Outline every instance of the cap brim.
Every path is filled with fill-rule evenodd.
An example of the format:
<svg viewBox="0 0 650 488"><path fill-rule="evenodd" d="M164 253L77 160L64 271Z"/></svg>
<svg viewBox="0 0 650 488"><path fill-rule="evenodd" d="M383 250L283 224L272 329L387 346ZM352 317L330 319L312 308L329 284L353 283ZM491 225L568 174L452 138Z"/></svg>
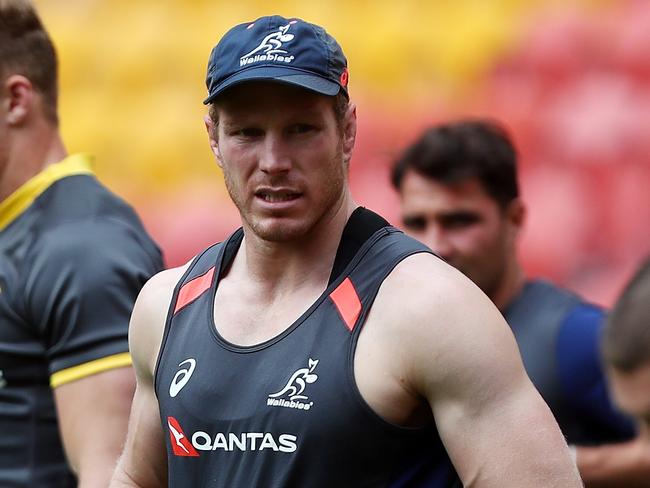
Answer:
<svg viewBox="0 0 650 488"><path fill-rule="evenodd" d="M211 94L202 102L207 105L227 89L245 82L252 81L271 81L298 86L323 95L332 96L337 95L342 87L338 83L328 80L318 75L286 67L277 67L261 66L247 69L240 72L225 80L215 88Z"/></svg>

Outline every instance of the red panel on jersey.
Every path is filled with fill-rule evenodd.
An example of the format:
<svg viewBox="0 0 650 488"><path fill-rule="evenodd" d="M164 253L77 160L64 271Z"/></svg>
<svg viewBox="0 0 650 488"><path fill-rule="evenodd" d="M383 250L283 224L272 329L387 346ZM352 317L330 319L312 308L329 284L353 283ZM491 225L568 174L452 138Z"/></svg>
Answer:
<svg viewBox="0 0 650 488"><path fill-rule="evenodd" d="M352 331L359 315L362 307L359 297L349 277L348 276L330 295L330 297L336 306L340 314L349 330Z"/></svg>
<svg viewBox="0 0 650 488"><path fill-rule="evenodd" d="M168 425L171 444L174 455L188 457L198 457L199 453L195 449L185 435L177 420L174 417L168 416Z"/></svg>
<svg viewBox="0 0 650 488"><path fill-rule="evenodd" d="M215 269L213 266L204 274L195 278L183 285L179 291L174 312L174 314L182 308L193 301L210 288Z"/></svg>

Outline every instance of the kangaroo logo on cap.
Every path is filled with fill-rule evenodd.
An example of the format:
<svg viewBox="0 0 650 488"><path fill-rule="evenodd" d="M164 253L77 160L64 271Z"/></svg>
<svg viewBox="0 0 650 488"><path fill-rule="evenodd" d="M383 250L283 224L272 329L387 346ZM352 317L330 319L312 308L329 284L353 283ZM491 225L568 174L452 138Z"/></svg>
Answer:
<svg viewBox="0 0 650 488"><path fill-rule="evenodd" d="M240 67L249 64L261 61L277 61L289 63L294 59L294 56L281 56L288 53L287 49L282 49L284 43L292 41L295 37L293 34L287 33L290 27L298 21L294 20L283 26L280 26L277 32L274 32L266 36L257 47L240 58Z"/></svg>

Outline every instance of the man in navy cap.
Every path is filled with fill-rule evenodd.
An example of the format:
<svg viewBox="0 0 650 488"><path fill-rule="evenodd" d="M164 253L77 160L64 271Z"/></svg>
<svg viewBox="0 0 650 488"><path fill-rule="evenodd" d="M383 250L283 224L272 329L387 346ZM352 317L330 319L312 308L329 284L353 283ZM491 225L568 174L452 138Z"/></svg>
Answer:
<svg viewBox="0 0 650 488"><path fill-rule="evenodd" d="M211 147L244 225L223 242L209 247L185 266L159 274L146 285L137 302L131 321L131 348L138 381L126 446L113 480L113 487L134 486L373 486L576 487L581 485L568 449L551 414L525 374L511 332L490 300L459 272L433 255L428 249L353 201L348 184L348 169L356 133L355 106L349 100L347 62L337 42L320 27L300 20L271 16L232 28L211 52L207 77L209 114L205 119Z"/></svg>

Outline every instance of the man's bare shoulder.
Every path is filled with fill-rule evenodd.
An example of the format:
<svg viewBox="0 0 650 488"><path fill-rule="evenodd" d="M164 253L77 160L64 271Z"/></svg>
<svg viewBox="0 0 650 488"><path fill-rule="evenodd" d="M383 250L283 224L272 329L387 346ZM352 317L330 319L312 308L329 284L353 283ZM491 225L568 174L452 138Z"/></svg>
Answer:
<svg viewBox="0 0 650 488"><path fill-rule="evenodd" d="M189 266L189 263L180 267L172 268L161 271L149 279L142 288L136 301L133 314L136 319L143 318L148 324L152 318L161 317L165 319L175 287ZM139 322L132 325L140 326Z"/></svg>
<svg viewBox="0 0 650 488"><path fill-rule="evenodd" d="M142 373L153 371L164 331L167 315L175 287L189 266L188 263L182 266L161 271L148 280L141 290L135 303L131 318L129 329L129 347L136 370Z"/></svg>
<svg viewBox="0 0 650 488"><path fill-rule="evenodd" d="M460 272L435 256L423 253L411 256L402 261L384 281L376 298L370 318L377 334L390 339L392 352L403 359L408 369L420 377L427 376L429 381L444 380L444 376L457 374L462 371L479 370L485 367L490 354L485 354L486 349L503 356L502 365L516 360L516 346L511 332L500 312L483 292ZM432 377L432 370L437 378Z"/></svg>
<svg viewBox="0 0 650 488"><path fill-rule="evenodd" d="M478 287L460 272L439 258L427 253L419 253L408 257L399 263L386 279L382 286L380 297L382 301L386 301L390 305L395 305L400 313L407 313L410 318L430 318L431 312L442 319L448 316L476 312L498 313L492 303Z"/></svg>
<svg viewBox="0 0 650 488"><path fill-rule="evenodd" d="M171 298L173 290L188 268L190 263L187 263L181 266L164 270L156 274L149 279L143 287L138 300L160 299L162 295L167 295Z"/></svg>

